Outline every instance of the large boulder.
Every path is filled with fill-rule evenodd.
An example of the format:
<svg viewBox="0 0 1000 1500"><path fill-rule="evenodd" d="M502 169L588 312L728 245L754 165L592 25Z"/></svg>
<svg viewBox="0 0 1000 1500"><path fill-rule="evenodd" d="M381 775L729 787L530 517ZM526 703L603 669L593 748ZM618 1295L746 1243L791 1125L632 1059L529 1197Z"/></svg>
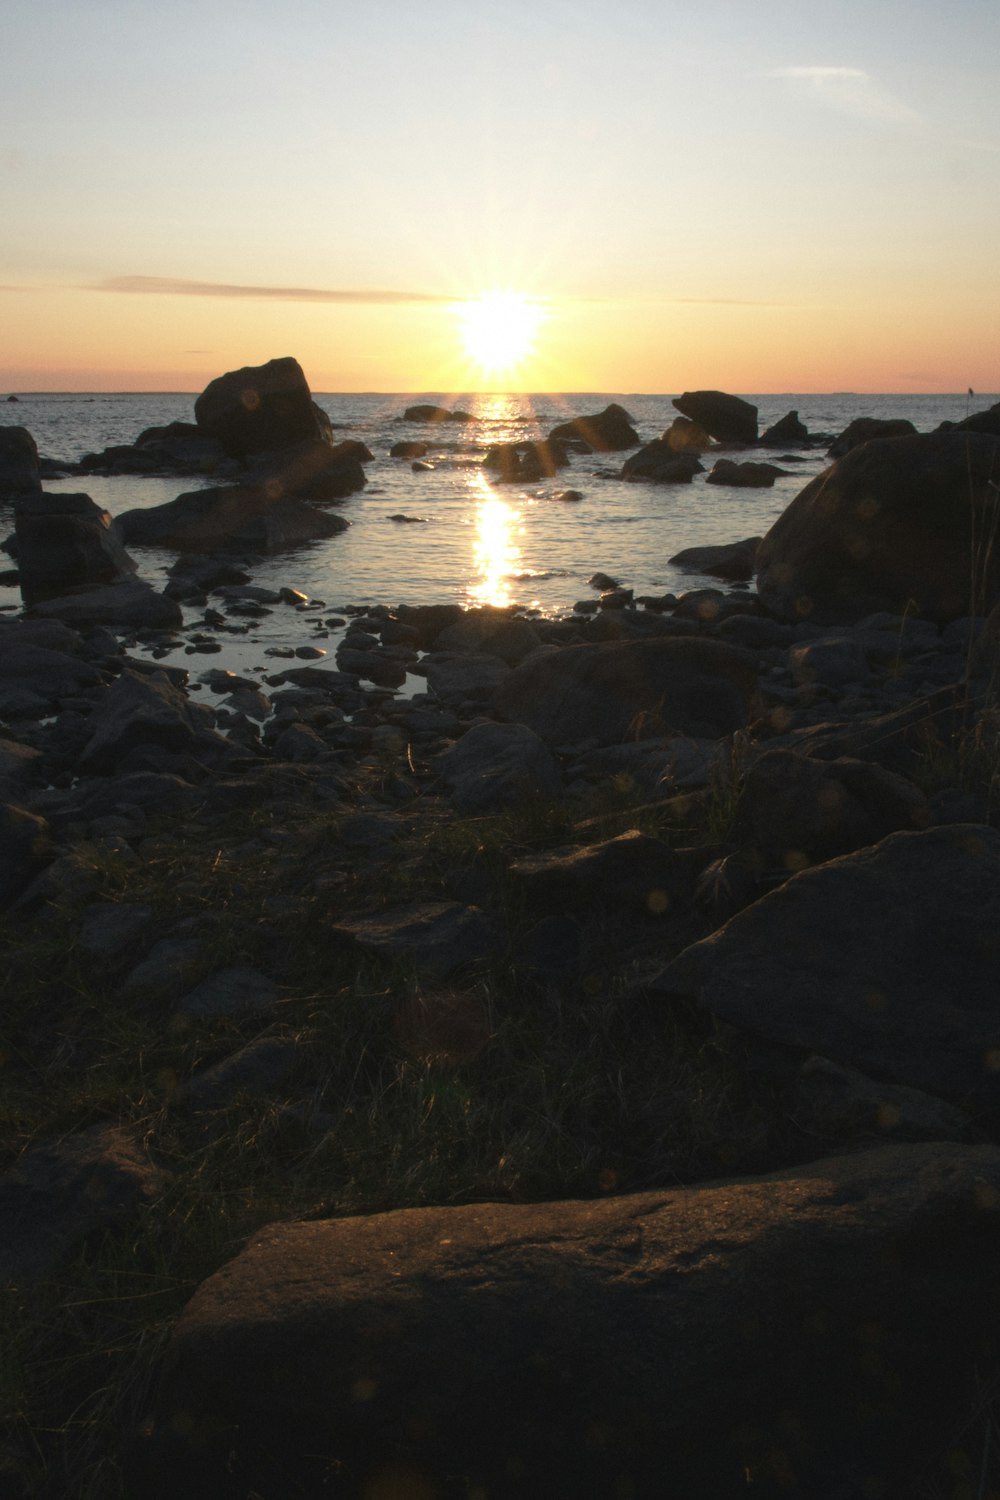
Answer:
<svg viewBox="0 0 1000 1500"><path fill-rule="evenodd" d="M758 593L771 611L786 618L812 618L828 622L852 620L881 610L944 621L968 614L985 614L1000 598L1000 552L991 545L997 508L996 477L1000 469L1000 440L982 433L909 435L864 443L812 480L790 504L762 540L758 553Z"/></svg>
<svg viewBox="0 0 1000 1500"><path fill-rule="evenodd" d="M861 417L853 420L848 426L831 444L828 450L829 457L836 459L843 457L854 448L872 440L901 436L911 436L916 434L916 429L909 419L882 419Z"/></svg>
<svg viewBox="0 0 1000 1500"><path fill-rule="evenodd" d="M617 403L611 403L601 412L593 415L576 417L553 428L548 436L547 442L582 441L595 451L616 451L638 446L640 439L632 424L631 416Z"/></svg>
<svg viewBox="0 0 1000 1500"><path fill-rule="evenodd" d="M20 588L25 603L29 605L43 599L132 579L137 566L125 550L117 522L86 494L40 494L20 498L15 511L16 541Z"/></svg>
<svg viewBox="0 0 1000 1500"><path fill-rule="evenodd" d="M534 483L544 478L552 477L559 468L567 466L570 461L565 442L545 440L520 443L504 443L493 445L487 450L483 460L483 468L494 473L501 482Z"/></svg>
<svg viewBox="0 0 1000 1500"><path fill-rule="evenodd" d="M284 496L278 484L273 495L266 485L214 487L182 494L174 500L158 506L128 510L118 517L118 527L130 546L164 546L175 550L202 553L245 550L268 555L343 532L350 525L343 517L322 512L305 501Z"/></svg>
<svg viewBox="0 0 1000 1500"><path fill-rule="evenodd" d="M561 649L535 653L513 669L498 685L492 706L499 717L526 724L550 744L576 744L591 740L603 745L669 733L716 739L746 725L757 684L756 662L752 654L711 640L685 636L571 645Z"/></svg>
<svg viewBox="0 0 1000 1500"><path fill-rule="evenodd" d="M716 390L703 390L692 392L685 392L671 403L684 415L690 418L714 438L723 443L755 444L757 440L757 408L741 398Z"/></svg>
<svg viewBox="0 0 1000 1500"><path fill-rule="evenodd" d="M0 504L15 502L29 496L41 495L41 481L37 448L33 438L25 428L18 426L0 426Z"/></svg>
<svg viewBox="0 0 1000 1500"><path fill-rule="evenodd" d="M698 546L684 549L668 559L670 564L688 571L702 573L729 580L749 580L755 572L757 550L761 540L758 535L732 543Z"/></svg>
<svg viewBox="0 0 1000 1500"><path fill-rule="evenodd" d="M772 1041L822 1055L878 1078L921 1089L1000 1119L1000 952L995 935L1000 927L1000 834L985 825L957 825L892 834L877 844L803 871L741 912L711 936L687 948L648 987L653 995L693 999L724 1021Z"/></svg>
<svg viewBox="0 0 1000 1500"><path fill-rule="evenodd" d="M241 1500L248 1495L406 1496L490 1495L491 1500L576 1500L584 1496L719 1500L917 1495L930 1462L945 1456L978 1475L983 1429L968 1430L970 1414L995 1376L1000 1236L1000 1152L996 1147L933 1143L880 1148L751 1178L582 1201L406 1209L364 1217L271 1225L196 1291L173 1333L144 1441L135 1451L128 1493L149 1500Z"/></svg>
<svg viewBox="0 0 1000 1500"><path fill-rule="evenodd" d="M257 367L246 367L225 374L211 381L195 402L195 415L198 428L204 433L217 438L230 456L239 457L329 436L329 422L325 427L314 405L304 373L297 360L284 356Z"/></svg>

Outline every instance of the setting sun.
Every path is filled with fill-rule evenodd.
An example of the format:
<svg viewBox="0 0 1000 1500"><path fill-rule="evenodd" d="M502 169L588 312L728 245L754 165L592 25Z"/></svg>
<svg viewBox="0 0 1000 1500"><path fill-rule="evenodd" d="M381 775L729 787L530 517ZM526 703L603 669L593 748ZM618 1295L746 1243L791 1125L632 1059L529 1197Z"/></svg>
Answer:
<svg viewBox="0 0 1000 1500"><path fill-rule="evenodd" d="M477 298L457 305L456 311L460 321L461 335L466 355L483 373L507 374L533 353L533 341L543 316L540 307L522 294L510 291L490 291Z"/></svg>

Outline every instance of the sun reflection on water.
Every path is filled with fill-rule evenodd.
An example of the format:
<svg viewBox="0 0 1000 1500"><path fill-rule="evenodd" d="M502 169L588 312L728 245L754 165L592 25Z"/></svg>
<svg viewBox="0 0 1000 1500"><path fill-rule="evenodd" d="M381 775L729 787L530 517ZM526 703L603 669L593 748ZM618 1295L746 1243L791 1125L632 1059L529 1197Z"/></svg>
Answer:
<svg viewBox="0 0 1000 1500"><path fill-rule="evenodd" d="M520 512L495 494L482 476L476 477L473 495L476 504L473 561L478 577L470 583L468 594L471 601L480 605L506 606L514 602L510 586L510 575L516 572L521 553L515 539L517 525L521 518Z"/></svg>

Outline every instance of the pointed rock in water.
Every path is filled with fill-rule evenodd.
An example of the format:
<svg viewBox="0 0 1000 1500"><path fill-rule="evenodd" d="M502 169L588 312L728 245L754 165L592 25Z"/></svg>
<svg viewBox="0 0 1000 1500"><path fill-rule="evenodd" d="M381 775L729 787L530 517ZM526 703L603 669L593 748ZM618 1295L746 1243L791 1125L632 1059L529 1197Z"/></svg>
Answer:
<svg viewBox="0 0 1000 1500"><path fill-rule="evenodd" d="M808 429L799 419L797 410L792 410L766 430L759 439L759 446L772 447L794 446L798 444L807 443L809 439Z"/></svg>
<svg viewBox="0 0 1000 1500"><path fill-rule="evenodd" d="M638 446L640 439L626 410L617 403L611 403L602 412L592 415L576 417L553 428L546 439L548 444L578 440L586 443L590 448L600 452L615 451Z"/></svg>

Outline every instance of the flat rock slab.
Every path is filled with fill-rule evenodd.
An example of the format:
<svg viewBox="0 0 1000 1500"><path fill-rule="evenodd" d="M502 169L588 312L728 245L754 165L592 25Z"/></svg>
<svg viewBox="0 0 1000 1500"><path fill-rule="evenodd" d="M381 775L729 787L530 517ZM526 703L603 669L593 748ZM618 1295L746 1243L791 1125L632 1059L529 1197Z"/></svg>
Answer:
<svg viewBox="0 0 1000 1500"><path fill-rule="evenodd" d="M43 618L57 619L67 624L84 628L103 624L128 628L134 627L171 630L179 628L183 622L183 612L176 602L145 583L137 581L120 583L45 599L33 606L35 614Z"/></svg>
<svg viewBox="0 0 1000 1500"><path fill-rule="evenodd" d="M470 964L486 962L498 952L499 935L492 921L478 907L468 907L452 901L406 905L336 924L333 930L357 943L364 950L380 957L410 962L421 971L442 978Z"/></svg>
<svg viewBox="0 0 1000 1500"><path fill-rule="evenodd" d="M1000 1260L1000 1149L935 1143L897 1147L826 1160L762 1178L583 1202L412 1209L359 1218L272 1226L198 1289L174 1330L145 1452L140 1453L129 1493L150 1500L242 1500L247 1494L352 1497L487 1494L491 1500L577 1500L583 1496L727 1500L916 1494L924 1466L953 1444L957 1418L968 1421L976 1362L995 1329Z"/></svg>
<svg viewBox="0 0 1000 1500"><path fill-rule="evenodd" d="M980 824L958 824L916 832L898 832L872 846L806 870L740 913L710 937L689 947L645 988L655 996L694 998L723 1020L771 1040L815 1052L876 1077L945 1097L973 1111L1000 1110L1000 833Z"/></svg>
<svg viewBox="0 0 1000 1500"><path fill-rule="evenodd" d="M102 1125L28 1150L0 1181L0 1221L4 1226L0 1244L0 1280L33 1281L48 1275L91 1236L113 1228L130 1218L137 1208L156 1194L160 1177L139 1146L122 1130Z"/></svg>

